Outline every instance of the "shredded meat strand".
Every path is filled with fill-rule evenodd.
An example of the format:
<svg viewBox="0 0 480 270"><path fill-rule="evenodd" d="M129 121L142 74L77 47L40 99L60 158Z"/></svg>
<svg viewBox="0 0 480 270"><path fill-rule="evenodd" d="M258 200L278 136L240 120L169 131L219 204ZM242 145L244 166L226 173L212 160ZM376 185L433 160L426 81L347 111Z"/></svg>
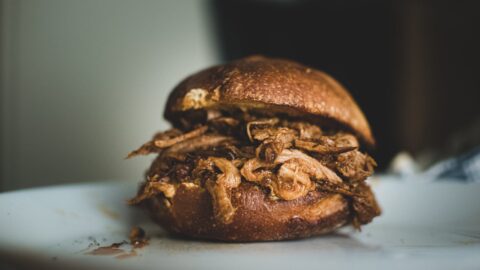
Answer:
<svg viewBox="0 0 480 270"><path fill-rule="evenodd" d="M159 132L155 134L151 140L145 143L137 149L131 152L127 155L127 159L135 156L142 155L147 155L153 153L157 153L161 152L161 149L157 148L154 143L155 140L163 140L171 138L178 136L179 136L183 133L178 129L174 128L163 132Z"/></svg>
<svg viewBox="0 0 480 270"><path fill-rule="evenodd" d="M209 121L210 123L217 124L223 124L234 127L239 125L239 121L238 120L231 117L217 117L219 118L214 118Z"/></svg>
<svg viewBox="0 0 480 270"><path fill-rule="evenodd" d="M147 155L153 153L158 153L161 151L155 147L153 143L151 141L144 144L140 147L137 149L131 152L127 155L126 159L129 159L136 156L143 155Z"/></svg>
<svg viewBox="0 0 480 270"><path fill-rule="evenodd" d="M208 180L206 184L207 189L212 196L215 213L215 217L222 222L226 224L231 223L233 220L235 209L232 205L230 197L230 191L231 189L239 186L241 182L241 178L238 169L234 166L232 162L227 160L223 158L217 158L211 157L206 161L213 163L221 172L217 177L216 181Z"/></svg>
<svg viewBox="0 0 480 270"><path fill-rule="evenodd" d="M272 127L258 130L254 130L252 133L254 139L262 142L260 146L256 150L256 156L268 162L273 162L280 153L285 149L292 147L293 142L297 136L297 132L291 129L283 127Z"/></svg>
<svg viewBox="0 0 480 270"><path fill-rule="evenodd" d="M309 175L313 176L315 179L327 181L333 184L342 184L342 179L338 175L327 167L323 165L317 160L298 150L284 150L277 158L275 161L277 163L283 163L291 159L296 159L299 163L303 163L304 167L308 169Z"/></svg>
<svg viewBox="0 0 480 270"><path fill-rule="evenodd" d="M299 148L307 151L314 152L324 155L334 154L338 154L351 151L356 149L356 147L352 146L345 146L341 147L333 146L326 146L316 142L307 141L299 140L295 140L295 146Z"/></svg>
<svg viewBox="0 0 480 270"><path fill-rule="evenodd" d="M173 198L176 192L176 189L174 185L167 182L168 180L169 179L165 179L165 180L161 182L157 181L148 181L146 182L138 196L128 201L129 204L136 204L140 203L140 202L153 197L159 194L163 194L166 198Z"/></svg>
<svg viewBox="0 0 480 270"><path fill-rule="evenodd" d="M224 224L228 224L232 222L236 210L232 205L230 198L230 194L225 186L217 184L209 179L206 183L206 187L208 191L212 197L214 212L215 218Z"/></svg>
<svg viewBox="0 0 480 270"><path fill-rule="evenodd" d="M274 194L283 199L288 200L293 200L304 196L310 191L315 189L315 185L310 179L309 169L305 167L305 164L295 159L291 159L283 163L278 172L276 181L271 182L272 192L273 190Z"/></svg>
<svg viewBox="0 0 480 270"><path fill-rule="evenodd" d="M248 122L246 126L246 129L248 137L252 143L254 141L252 135L251 130L252 126L260 125L264 125L271 126L276 124L280 121L279 120L278 118L272 118L268 119L265 119L253 121Z"/></svg>
<svg viewBox="0 0 480 270"><path fill-rule="evenodd" d="M296 122L284 121L284 125L296 130L299 132L299 139L304 140L310 140L320 138L323 134L322 130L318 126L305 122Z"/></svg>
<svg viewBox="0 0 480 270"><path fill-rule="evenodd" d="M353 151L339 155L336 162L336 166L339 173L344 177L348 179L353 182L357 182L362 181L369 176L373 174L374 168L376 166L376 162L369 156L362 153L358 151Z"/></svg>
<svg viewBox="0 0 480 270"><path fill-rule="evenodd" d="M154 140L154 145L159 148L165 148L186 140L197 137L203 134L208 130L208 126L203 126L196 129L173 138L169 139L160 139Z"/></svg>
<svg viewBox="0 0 480 270"><path fill-rule="evenodd" d="M262 168L265 169L271 169L276 165L274 164L262 161L256 158L252 158L245 162L243 166L240 171L242 176L247 180L251 182L255 182L260 183L265 179L263 178L270 176L272 172L263 170L259 171L258 170Z"/></svg>
<svg viewBox="0 0 480 270"><path fill-rule="evenodd" d="M236 140L231 137L220 135L214 135L206 134L187 140L183 141L172 146L161 153L164 156L178 157L179 154L183 154L196 151L202 149L207 149L213 147L215 147L228 142L233 142Z"/></svg>

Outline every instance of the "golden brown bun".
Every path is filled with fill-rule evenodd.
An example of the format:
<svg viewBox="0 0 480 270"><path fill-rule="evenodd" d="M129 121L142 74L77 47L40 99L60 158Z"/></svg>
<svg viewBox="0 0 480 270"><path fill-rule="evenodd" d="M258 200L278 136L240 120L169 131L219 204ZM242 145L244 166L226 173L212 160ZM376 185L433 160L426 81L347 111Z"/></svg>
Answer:
<svg viewBox="0 0 480 270"><path fill-rule="evenodd" d="M239 107L247 109L273 110L294 115L319 117L318 120L325 120L336 123L352 131L369 146L373 146L375 142L368 123L361 110L348 92L341 84L325 73L288 60L267 58L259 56L252 56L222 65L209 68L192 75L184 80L173 90L168 99L164 116L175 125L178 120L178 113L186 110L219 107Z"/></svg>
<svg viewBox="0 0 480 270"><path fill-rule="evenodd" d="M313 191L301 198L292 201L272 200L258 186L243 181L238 188L234 188L231 193L232 203L236 210L235 217L231 223L225 224L215 219L210 195L207 191L195 185L181 184L177 190L175 195L168 203L162 195L149 199L146 203L147 208L155 221L171 232L202 239L214 239L222 241L234 241L239 242L280 240L301 238L328 233L344 225L350 221L351 216L347 201L341 194L329 194Z"/></svg>

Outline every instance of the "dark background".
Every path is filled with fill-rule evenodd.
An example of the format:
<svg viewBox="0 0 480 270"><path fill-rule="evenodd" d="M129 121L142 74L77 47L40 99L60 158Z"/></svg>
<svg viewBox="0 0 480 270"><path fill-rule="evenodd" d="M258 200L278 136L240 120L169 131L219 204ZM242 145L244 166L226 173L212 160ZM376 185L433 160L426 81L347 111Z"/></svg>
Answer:
<svg viewBox="0 0 480 270"><path fill-rule="evenodd" d="M454 134L471 133L472 128L480 125L480 79L478 66L480 62L480 1L396 1L374 0L310 1L272 1L219 0L211 2L214 11L216 27L221 47L221 56L226 61L254 54L289 58L325 71L343 83L351 92L368 118L378 142L376 157L383 169L396 153L403 150L416 155L426 150L450 148ZM456 144L456 152L466 151L479 140L469 140L461 145Z"/></svg>

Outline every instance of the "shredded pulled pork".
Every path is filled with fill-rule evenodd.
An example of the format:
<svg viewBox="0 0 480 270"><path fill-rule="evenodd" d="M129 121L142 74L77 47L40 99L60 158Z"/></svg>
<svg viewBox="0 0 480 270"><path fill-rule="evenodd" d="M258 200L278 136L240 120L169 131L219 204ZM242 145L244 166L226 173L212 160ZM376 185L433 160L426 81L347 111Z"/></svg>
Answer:
<svg viewBox="0 0 480 270"><path fill-rule="evenodd" d="M161 193L167 198L171 198L175 195L176 189L173 184L168 183L169 178L165 178L159 181L158 179L158 175L154 175L156 176L152 178L147 178L147 182L143 186L139 195L129 201L130 204L136 204L144 200L152 197L160 193Z"/></svg>
<svg viewBox="0 0 480 270"><path fill-rule="evenodd" d="M165 150L161 155L165 157L176 157L181 160L185 155L185 154L200 150L204 150L209 148L213 148L219 146L228 142L232 142L235 140L230 137L219 135L213 135L205 134L191 139L180 142Z"/></svg>
<svg viewBox="0 0 480 270"><path fill-rule="evenodd" d="M290 159L283 163L278 171L276 181L272 181L270 185L273 193L279 197L286 200L293 200L306 195L310 191L315 189L315 184L311 180L311 170L307 167L308 165L301 161L296 159Z"/></svg>
<svg viewBox="0 0 480 270"><path fill-rule="evenodd" d="M285 150L277 157L276 162L279 163L283 163L292 159L295 159L296 163L303 164L303 166L310 176L315 178L315 179L327 181L333 184L342 184L342 179L331 170L322 164L317 160L298 150Z"/></svg>
<svg viewBox="0 0 480 270"><path fill-rule="evenodd" d="M177 186L182 183L190 183L205 188L211 196L216 220L226 224L232 222L236 212L231 201L232 190L239 186L243 180L256 184L270 193L272 199L293 200L300 198L315 190L349 197L354 214L352 221L355 226L366 223L379 214L379 209L369 188L363 181L372 174L376 163L370 156L359 151L359 143L354 135L342 131L336 132L322 130L318 125L293 119L268 118L245 112L212 111L207 112L204 123L194 129L192 124L185 125L187 130L172 129L155 135L151 140L129 154L128 157L153 153L159 153L147 174L147 178L137 196L129 202L136 204L160 194L167 200L173 197Z"/></svg>
<svg viewBox="0 0 480 270"><path fill-rule="evenodd" d="M314 158L298 150L284 150L275 160L272 164L256 158L247 160L241 169L241 174L247 181L254 182L271 189L273 195L285 200L292 200L304 196L316 186L320 186L323 191L329 191L351 196L355 194L352 188L347 184L332 170ZM281 163L277 175L272 173L272 168L274 168ZM304 176L307 176L309 181L306 181ZM315 182L310 182L311 179ZM294 173L295 177L291 174Z"/></svg>
<svg viewBox="0 0 480 270"><path fill-rule="evenodd" d="M230 194L231 189L239 186L241 182L240 174L238 170L231 161L223 158L208 157L207 162L213 163L213 165L221 171L217 176L216 180L208 179L206 183L206 187L213 199L215 218L226 224L227 224L232 222L235 210L231 203ZM213 166L207 166L208 169L212 168Z"/></svg>
<svg viewBox="0 0 480 270"><path fill-rule="evenodd" d="M352 151L350 152L344 153L338 156L336 163L337 170L342 176L352 181L362 181L373 173L374 169L377 165L373 158L358 151Z"/></svg>

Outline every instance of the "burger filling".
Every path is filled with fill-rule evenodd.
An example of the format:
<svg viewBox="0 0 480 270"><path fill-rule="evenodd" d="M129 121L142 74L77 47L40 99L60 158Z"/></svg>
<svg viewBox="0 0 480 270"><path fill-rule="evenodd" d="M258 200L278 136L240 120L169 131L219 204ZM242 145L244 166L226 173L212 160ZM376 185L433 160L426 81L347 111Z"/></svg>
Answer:
<svg viewBox="0 0 480 270"><path fill-rule="evenodd" d="M135 205L155 196L164 196L166 204L175 194L177 187L181 184L195 185L208 191L212 198L215 217L218 221L227 224L233 221L235 210L231 202L231 191L245 181L257 185L264 190L271 200L296 200L315 190L345 196L350 203L353 225L357 227L368 222L381 212L369 187L365 183L365 179L372 174L376 163L370 156L359 151L359 143L355 136L345 131L325 130L312 123L289 117L278 117L240 111L230 111L210 110L203 113L201 117L193 116L182 118L178 127L157 134L148 142L129 154L128 157L154 153L158 154L146 175L146 179L135 198L129 202Z"/></svg>

